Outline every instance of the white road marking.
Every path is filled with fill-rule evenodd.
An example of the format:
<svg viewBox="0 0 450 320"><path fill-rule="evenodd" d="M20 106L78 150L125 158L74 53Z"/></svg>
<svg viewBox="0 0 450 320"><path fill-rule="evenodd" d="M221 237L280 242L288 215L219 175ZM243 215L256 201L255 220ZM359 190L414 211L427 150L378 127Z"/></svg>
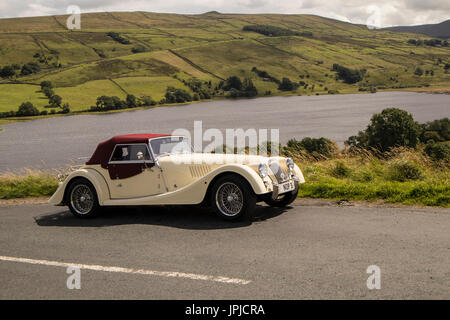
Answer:
<svg viewBox="0 0 450 320"><path fill-rule="evenodd" d="M248 284L252 281L236 278L231 278L223 276L214 276L198 274L167 271L159 271L140 269L127 268L112 266L90 265L75 263L58 262L58 261L41 260L4 256L0 256L0 260L4 261L25 263L39 265L63 267L75 266L81 269L98 271L109 272L113 272L135 274L148 275L166 277L175 277L196 280L212 281L217 282L244 285Z"/></svg>

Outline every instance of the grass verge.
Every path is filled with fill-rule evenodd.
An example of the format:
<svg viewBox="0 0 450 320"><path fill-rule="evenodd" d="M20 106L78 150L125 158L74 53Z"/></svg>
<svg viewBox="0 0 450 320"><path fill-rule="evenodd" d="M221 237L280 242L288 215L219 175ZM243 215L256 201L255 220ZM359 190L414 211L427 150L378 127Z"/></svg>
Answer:
<svg viewBox="0 0 450 320"><path fill-rule="evenodd" d="M45 197L50 196L57 190L58 183L56 175L47 172L32 170L27 170L22 174L6 173L0 175L0 199L28 198L29 197Z"/></svg>
<svg viewBox="0 0 450 320"><path fill-rule="evenodd" d="M306 181L300 188L299 197L310 198L317 198L345 200L361 200L370 201L381 200L391 203L399 203L409 205L417 205L450 207L450 171L447 163L434 163L419 151L404 149L397 149L385 158L378 158L369 154L349 155L342 155L337 159L332 159L316 161L309 159L297 160L304 174Z"/></svg>

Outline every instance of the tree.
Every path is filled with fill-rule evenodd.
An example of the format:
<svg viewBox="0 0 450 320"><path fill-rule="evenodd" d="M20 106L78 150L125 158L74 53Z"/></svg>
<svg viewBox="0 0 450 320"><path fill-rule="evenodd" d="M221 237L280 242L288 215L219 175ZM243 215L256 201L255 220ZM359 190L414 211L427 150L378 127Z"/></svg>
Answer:
<svg viewBox="0 0 450 320"><path fill-rule="evenodd" d="M49 102L52 107L61 107L62 100L61 96L57 95L53 95L49 98Z"/></svg>
<svg viewBox="0 0 450 320"><path fill-rule="evenodd" d="M423 70L421 69L423 68L417 67L414 72L414 74L418 76L422 76L423 74Z"/></svg>
<svg viewBox="0 0 450 320"><path fill-rule="evenodd" d="M40 83L41 89L42 91L45 87L46 88L52 89L53 87L52 83L49 81L43 81Z"/></svg>
<svg viewBox="0 0 450 320"><path fill-rule="evenodd" d="M245 78L243 84L243 92L246 97L253 97L257 95L258 93L258 92L251 79L247 78Z"/></svg>
<svg viewBox="0 0 450 320"><path fill-rule="evenodd" d="M126 98L126 103L128 107L133 108L131 107L136 107L137 105L137 100L135 96L131 94L128 94Z"/></svg>
<svg viewBox="0 0 450 320"><path fill-rule="evenodd" d="M25 102L20 105L16 114L18 116L30 116L39 115L39 110L30 102Z"/></svg>
<svg viewBox="0 0 450 320"><path fill-rule="evenodd" d="M346 141L346 145L367 148L374 148L382 151L386 151L395 146L400 146L415 147L419 141L422 130L421 126L413 119L412 115L405 111L397 108L388 108L381 111L381 113L372 115L371 121L368 126L364 131L360 131L357 136L352 136Z"/></svg>
<svg viewBox="0 0 450 320"><path fill-rule="evenodd" d="M21 75L27 75L40 72L40 65L35 62L30 62L28 63L23 65L21 71Z"/></svg>
<svg viewBox="0 0 450 320"><path fill-rule="evenodd" d="M285 77L283 77L281 82L278 88L279 90L284 91L291 91L296 89L296 87L294 83L289 79Z"/></svg>
<svg viewBox="0 0 450 320"><path fill-rule="evenodd" d="M361 81L366 70L362 70L350 69L345 67L338 64L333 64L333 71L337 71L337 77L345 82L349 84L353 84L358 82Z"/></svg>
<svg viewBox="0 0 450 320"><path fill-rule="evenodd" d="M5 78L10 78L16 75L14 68L11 66L6 66L0 69L0 77Z"/></svg>
<svg viewBox="0 0 450 320"><path fill-rule="evenodd" d="M67 103L66 103L62 106L62 110L61 112L65 114L66 113L70 113L70 105Z"/></svg>
<svg viewBox="0 0 450 320"><path fill-rule="evenodd" d="M169 86L168 88L167 86L165 97L165 101L168 103L179 103L192 101L192 97L189 92L185 90Z"/></svg>
<svg viewBox="0 0 450 320"><path fill-rule="evenodd" d="M49 99L54 95L54 91L49 87L44 87L42 90L42 91L47 98Z"/></svg>
<svg viewBox="0 0 450 320"><path fill-rule="evenodd" d="M223 86L223 90L228 91L232 89L233 88L239 90L243 89L242 88L242 82L240 78L236 76L231 76L225 80L225 82Z"/></svg>

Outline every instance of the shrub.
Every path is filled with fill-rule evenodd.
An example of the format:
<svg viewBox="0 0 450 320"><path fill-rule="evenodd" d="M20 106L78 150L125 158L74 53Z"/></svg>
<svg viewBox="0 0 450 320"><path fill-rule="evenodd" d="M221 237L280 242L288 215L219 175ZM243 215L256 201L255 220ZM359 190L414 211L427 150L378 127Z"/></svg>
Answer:
<svg viewBox="0 0 450 320"><path fill-rule="evenodd" d="M156 101L151 98L151 96L143 96L141 97L140 97L139 101L142 106L151 106L156 105Z"/></svg>
<svg viewBox="0 0 450 320"><path fill-rule="evenodd" d="M417 67L414 72L414 74L418 76L422 76L423 74L423 70L419 67Z"/></svg>
<svg viewBox="0 0 450 320"><path fill-rule="evenodd" d="M6 66L2 68L0 68L0 77L5 78L9 78L15 76L16 74L14 69L13 66Z"/></svg>
<svg viewBox="0 0 450 320"><path fill-rule="evenodd" d="M337 72L338 78L349 84L353 84L358 82L362 80L364 73L365 72L361 70L351 69L347 68L338 64L333 64L333 68L332 70Z"/></svg>
<svg viewBox="0 0 450 320"><path fill-rule="evenodd" d="M266 36L288 36L299 35L301 34L297 32L289 29L279 27L268 25L263 25L257 24L259 25L248 25L243 27L243 31L249 31L258 33L262 34Z"/></svg>
<svg viewBox="0 0 450 320"><path fill-rule="evenodd" d="M283 77L281 82L278 88L279 90L284 91L292 91L297 89L298 88L298 84L295 84L297 83L291 81L289 78Z"/></svg>
<svg viewBox="0 0 450 320"><path fill-rule="evenodd" d="M40 67L38 63L34 62L30 62L28 63L23 65L21 71L21 75L27 75L40 72Z"/></svg>
<svg viewBox="0 0 450 320"><path fill-rule="evenodd" d="M426 142L431 139L435 141L446 141L450 140L450 122L449 118L441 118L443 119L436 120L422 124L423 133L421 137L421 142Z"/></svg>
<svg viewBox="0 0 450 320"><path fill-rule="evenodd" d="M302 150L306 151L314 156L320 155L327 158L331 158L335 156L340 152L335 142L323 137L319 138L315 138L305 137L300 142L295 139L290 139L287 143L287 149L293 151L302 151Z"/></svg>
<svg viewBox="0 0 450 320"><path fill-rule="evenodd" d="M330 172L331 175L337 178L342 178L349 177L351 173L351 169L345 165L342 161L336 161L334 165L334 166L331 167Z"/></svg>
<svg viewBox="0 0 450 320"><path fill-rule="evenodd" d="M129 44L131 43L128 39L124 38L119 34L115 32L108 32L107 35L111 37L111 38L117 42L121 43L122 44Z"/></svg>
<svg viewBox="0 0 450 320"><path fill-rule="evenodd" d="M450 162L450 145L449 145L445 143L437 143L431 142L426 144L426 146L424 150L427 155L433 160L437 161L444 160L448 162Z"/></svg>
<svg viewBox="0 0 450 320"><path fill-rule="evenodd" d="M65 114L70 113L70 105L67 103L65 103L62 107L61 113Z"/></svg>
<svg viewBox="0 0 450 320"><path fill-rule="evenodd" d="M187 90L171 87L167 87L165 97L166 102L169 103L180 103L192 101L192 97L189 92L185 91Z"/></svg>
<svg viewBox="0 0 450 320"><path fill-rule="evenodd" d="M410 161L404 160L396 160L389 166L388 171L388 178L394 181L404 182L410 180L419 180L423 178L423 174L421 168L416 164Z"/></svg>
<svg viewBox="0 0 450 320"><path fill-rule="evenodd" d="M53 84L49 81L43 81L40 83L41 89L42 90L44 90L44 88L47 88L52 89L53 88Z"/></svg>
<svg viewBox="0 0 450 320"><path fill-rule="evenodd" d="M131 51L133 52L131 53L140 53L149 51L148 49L142 46L136 46L138 47L133 47Z"/></svg>
<svg viewBox="0 0 450 320"><path fill-rule="evenodd" d="M39 115L39 110L30 102L25 102L20 105L16 114L18 116L32 116Z"/></svg>

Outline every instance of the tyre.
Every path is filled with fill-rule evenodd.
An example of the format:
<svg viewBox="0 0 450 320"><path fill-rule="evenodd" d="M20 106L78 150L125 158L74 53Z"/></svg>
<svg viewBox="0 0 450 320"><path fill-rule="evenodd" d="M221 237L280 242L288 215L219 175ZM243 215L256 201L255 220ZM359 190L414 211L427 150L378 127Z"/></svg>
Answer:
<svg viewBox="0 0 450 320"><path fill-rule="evenodd" d="M267 197L264 201L266 204L272 207L283 207L287 206L293 202L297 197L298 193L298 186L294 191L285 193L281 195L276 199L275 200L270 197Z"/></svg>
<svg viewBox="0 0 450 320"><path fill-rule="evenodd" d="M70 183L67 193L67 203L70 210L73 215L80 218L91 218L97 215L99 210L98 198L94 187L88 180L84 179L77 179Z"/></svg>
<svg viewBox="0 0 450 320"><path fill-rule="evenodd" d="M243 178L239 176L230 174L222 177L217 180L213 186L211 196L211 204L212 206L220 217L226 220L234 221L243 220L248 220L252 218L256 205L257 198L248 182Z"/></svg>

